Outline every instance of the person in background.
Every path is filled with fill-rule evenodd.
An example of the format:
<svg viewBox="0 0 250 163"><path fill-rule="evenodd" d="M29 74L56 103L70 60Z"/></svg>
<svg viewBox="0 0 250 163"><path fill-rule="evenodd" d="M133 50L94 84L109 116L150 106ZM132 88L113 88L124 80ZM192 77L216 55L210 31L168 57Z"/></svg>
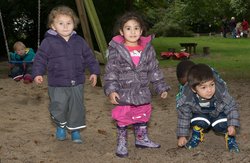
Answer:
<svg viewBox="0 0 250 163"><path fill-rule="evenodd" d="M237 25L235 18L236 17L231 17L231 19L229 23L229 26L232 38L236 38L237 33L236 28L236 23Z"/></svg>
<svg viewBox="0 0 250 163"><path fill-rule="evenodd" d="M228 31L229 26L228 28L229 23L227 17L225 16L222 20L222 30L223 36L224 38L228 37L226 36Z"/></svg>
<svg viewBox="0 0 250 163"><path fill-rule="evenodd" d="M160 144L153 142L148 136L148 122L149 122L152 110L151 99L151 94L149 84L152 83L154 90L158 94L164 99L167 97L170 87L166 83L163 74L160 70L156 57L156 53L151 43L153 36L144 37L146 30L143 20L139 14L132 12L128 12L122 16L118 23L118 30L119 34L117 36L113 37L109 44L108 59L105 69L104 82L104 89L105 95L109 97L111 103L115 105L114 109L112 111L112 118L117 122L117 142L116 155L119 157L124 157L128 156L127 141L127 127L133 124L135 135L135 146L141 148L159 148Z"/></svg>
<svg viewBox="0 0 250 163"><path fill-rule="evenodd" d="M13 78L17 82L22 80L23 78L23 82L26 84L32 83L33 80L31 75L32 73L32 65L35 54L34 50L31 48L26 48L25 44L23 42L19 41L16 41L13 46L14 52L10 52L10 72L9 76Z"/></svg>
<svg viewBox="0 0 250 163"><path fill-rule="evenodd" d="M249 30L248 32L249 28L249 24L248 21L244 18L241 24L242 28L243 37L246 38L248 37L248 34Z"/></svg>
<svg viewBox="0 0 250 163"><path fill-rule="evenodd" d="M97 82L97 77L100 73L99 64L90 48L82 37L77 34L74 30L79 22L78 18L72 9L66 6L59 6L52 9L48 17L48 26L50 29L46 32L45 37L37 51L33 66L33 76L34 80L37 84L41 84L44 80L43 76L47 69L48 77L48 91L50 99L50 103L49 108L50 114L56 125L56 138L59 140L66 140L67 128L71 134L71 138L74 143L83 143L79 130L86 127L85 118L85 108L83 104L83 92L85 77L85 68L89 68L90 74L89 80L94 88Z"/></svg>
<svg viewBox="0 0 250 163"><path fill-rule="evenodd" d="M188 72L193 65L194 67L195 63L193 61L189 60L184 60L180 61L177 65L176 70L177 81L178 80L180 86L184 86L186 84L187 80L187 76Z"/></svg>

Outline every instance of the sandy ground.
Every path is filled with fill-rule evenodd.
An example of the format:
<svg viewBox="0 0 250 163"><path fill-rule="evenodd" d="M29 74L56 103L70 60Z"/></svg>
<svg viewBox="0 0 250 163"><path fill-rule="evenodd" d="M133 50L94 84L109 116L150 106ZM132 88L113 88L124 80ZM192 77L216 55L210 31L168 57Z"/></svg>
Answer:
<svg viewBox="0 0 250 163"><path fill-rule="evenodd" d="M72 143L69 134L66 141L57 141L55 138L55 127L50 118L48 110L48 105L49 101L47 91L47 82L39 86L35 84L26 85L21 82L18 83L7 77L5 73L0 73L0 163L45 163L49 162L56 163L114 163L118 162L145 163L183 163L206 162L213 163L217 162L250 163L250 111L248 110L250 106L250 94L249 96L250 85L248 81L239 81L231 80L227 81L230 92L240 105L239 109L241 116L241 131L237 138L241 150L240 154L230 153L225 149L224 137L216 135L211 131L205 135L205 142L199 145L196 149L190 150L176 147L177 142L175 133L177 120L175 106L175 96L177 92L177 82L175 76L175 68L163 69L166 77L166 81L170 84L172 88L167 99L163 100L156 96L153 97L153 104L154 108L149 126L149 136L156 142L160 143L162 147L158 149L137 149L134 145L134 138L132 129L129 129L129 157L121 159L115 156L116 140L116 127L110 116L112 106L104 95L101 87L92 88L89 83L86 83L85 90L85 100L87 123L87 128L80 130L85 143L79 145ZM6 63L1 63L0 68L6 68Z"/></svg>

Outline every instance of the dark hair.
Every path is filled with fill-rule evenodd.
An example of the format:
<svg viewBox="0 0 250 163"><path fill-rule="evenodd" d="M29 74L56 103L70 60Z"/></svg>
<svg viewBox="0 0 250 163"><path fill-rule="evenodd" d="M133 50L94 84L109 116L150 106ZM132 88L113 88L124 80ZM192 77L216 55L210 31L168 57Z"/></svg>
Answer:
<svg viewBox="0 0 250 163"><path fill-rule="evenodd" d="M212 70L208 65L204 64L197 64L195 65L189 70L187 79L188 83L188 84L191 88L195 89L196 86L200 84L204 83L211 80L214 80L214 78Z"/></svg>
<svg viewBox="0 0 250 163"><path fill-rule="evenodd" d="M195 63L189 60L184 60L182 61L177 64L176 71L176 75L178 80L180 84L184 85L186 83L188 72L191 68L191 67L195 65Z"/></svg>
<svg viewBox="0 0 250 163"><path fill-rule="evenodd" d="M138 12L130 11L132 12L127 12L118 19L114 28L114 35L120 34L119 33L119 31L123 29L124 24L130 20L134 20L138 22L139 23L142 30L142 36L145 36L146 34L147 29L144 21L140 14L136 13Z"/></svg>

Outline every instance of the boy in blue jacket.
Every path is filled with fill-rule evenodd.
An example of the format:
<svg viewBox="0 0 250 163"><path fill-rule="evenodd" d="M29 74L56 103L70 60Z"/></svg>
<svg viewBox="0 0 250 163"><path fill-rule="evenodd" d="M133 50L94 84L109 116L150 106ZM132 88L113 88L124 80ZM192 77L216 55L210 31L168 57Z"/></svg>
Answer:
<svg viewBox="0 0 250 163"><path fill-rule="evenodd" d="M35 56L35 53L33 49L31 48L26 48L25 44L23 42L19 41L17 41L13 46L14 52L12 53L11 51L10 56L10 65L11 69L10 70L10 77L12 77L15 81L19 81L23 79L23 82L26 84L31 83L33 80L31 76L32 70L32 63Z"/></svg>

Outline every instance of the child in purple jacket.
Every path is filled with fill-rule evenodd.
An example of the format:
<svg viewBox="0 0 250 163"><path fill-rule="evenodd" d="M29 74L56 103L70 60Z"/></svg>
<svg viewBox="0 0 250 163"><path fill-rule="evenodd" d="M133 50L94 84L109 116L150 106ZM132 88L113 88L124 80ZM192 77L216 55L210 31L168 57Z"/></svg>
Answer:
<svg viewBox="0 0 250 163"><path fill-rule="evenodd" d="M74 30L76 28L79 21L72 9L65 6L60 6L53 9L52 10L49 15L48 25L50 29L46 32L45 37L40 46L36 54L33 66L33 73L34 81L40 85L43 81L43 77L47 69L48 77L48 89L50 100L49 110L52 118L57 126L56 137L59 140L66 140L66 129L70 130L72 141L76 143L82 143L79 129L86 128L85 119L85 108L83 104L83 86L85 79L85 67L88 67L91 74L89 79L92 83L92 86L95 86L97 81L97 76L100 72L98 61L95 59L94 55L89 47L82 37L76 34Z"/></svg>
<svg viewBox="0 0 250 163"><path fill-rule="evenodd" d="M159 148L160 144L153 142L148 136L147 123L149 122L152 108L151 103L151 93L148 85L151 83L156 93L160 95L164 100L167 96L170 88L166 83L163 74L160 70L158 64L155 51L151 43L152 37L150 36L146 37L142 36L145 31L145 27L142 19L137 13L127 13L122 16L119 22L119 34L113 38L109 44L109 50L108 61L105 68L105 74L104 79L105 83L104 88L105 93L109 98L111 103L115 105L115 107L112 111L112 117L117 123L117 142L116 155L119 157L128 157L127 140L127 127L133 124L135 133L135 146L142 148Z"/></svg>

